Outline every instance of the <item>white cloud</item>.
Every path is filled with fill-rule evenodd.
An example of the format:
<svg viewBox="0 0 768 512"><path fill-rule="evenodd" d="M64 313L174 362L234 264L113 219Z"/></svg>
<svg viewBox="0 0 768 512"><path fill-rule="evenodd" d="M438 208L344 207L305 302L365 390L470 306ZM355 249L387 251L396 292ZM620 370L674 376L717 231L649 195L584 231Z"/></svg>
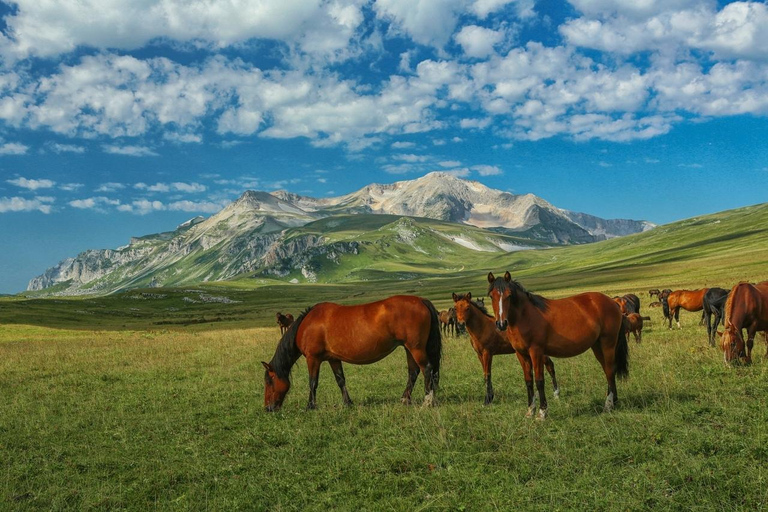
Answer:
<svg viewBox="0 0 768 512"><path fill-rule="evenodd" d="M461 161L442 161L437 164L444 168L450 168L457 167L461 165Z"/></svg>
<svg viewBox="0 0 768 512"><path fill-rule="evenodd" d="M127 188L124 184L120 183L112 182L103 183L94 191L99 192L113 192Z"/></svg>
<svg viewBox="0 0 768 512"><path fill-rule="evenodd" d="M470 168L482 176L500 175L504 172L497 166L487 165L475 165Z"/></svg>
<svg viewBox="0 0 768 512"><path fill-rule="evenodd" d="M484 58L494 53L494 47L504 40L505 34L502 30L497 31L474 25L470 25L462 28L454 37L456 41L460 44L465 54L470 57L480 58Z"/></svg>
<svg viewBox="0 0 768 512"><path fill-rule="evenodd" d="M19 177L14 179L6 180L6 182L21 188L24 188L30 190L34 190L51 188L55 186L56 182L48 179L28 179L23 177Z"/></svg>
<svg viewBox="0 0 768 512"><path fill-rule="evenodd" d="M100 209L99 207L103 205L116 206L120 205L120 200L112 199L102 196L74 200L67 203L72 207L78 209Z"/></svg>
<svg viewBox="0 0 768 512"><path fill-rule="evenodd" d="M67 183L59 185L59 188L64 191L69 191L69 192L78 190L83 187L84 187L84 184L78 183Z"/></svg>
<svg viewBox="0 0 768 512"><path fill-rule="evenodd" d="M255 0L234 0L227 2L189 2L185 0L84 0L76 2L43 2L36 0L15 0L16 13L5 17L9 39L4 42L6 58L23 58L31 55L48 56L69 52L80 46L89 46L101 49L139 49L154 39L163 38L185 42L195 41L214 48L226 47L255 38L281 41L310 53L336 54L345 51L363 19L361 10L364 2L357 0L336 0L329 2L314 0L283 0L279 2Z"/></svg>
<svg viewBox="0 0 768 512"><path fill-rule="evenodd" d="M160 156L149 147L129 145L125 146L110 145L102 146L105 153L137 157L154 156Z"/></svg>
<svg viewBox="0 0 768 512"><path fill-rule="evenodd" d="M197 202L193 201L184 200L170 203L168 206L168 210L175 211L195 212L206 213L217 213L229 202L227 201L220 202L202 201Z"/></svg>
<svg viewBox="0 0 768 512"><path fill-rule="evenodd" d="M52 204L55 200L51 197L36 197L33 199L29 199L18 197L0 197L0 213L13 212L21 212L38 211L48 215L52 210Z"/></svg>
<svg viewBox="0 0 768 512"><path fill-rule="evenodd" d="M140 181L134 185L134 189L143 190L150 192L166 193L172 191L176 192L195 193L204 192L208 187L195 182L191 183L179 182L169 183L171 184L163 183L157 183L153 185L149 185Z"/></svg>
<svg viewBox="0 0 768 512"><path fill-rule="evenodd" d="M77 145L54 143L50 145L51 150L57 153L69 153L82 154L86 151L85 147Z"/></svg>
<svg viewBox="0 0 768 512"><path fill-rule="evenodd" d="M157 200L153 201L142 199L133 201L129 204L122 204L116 207L118 211L132 213L140 215L145 215L157 211L162 211L167 210L167 206L162 202Z"/></svg>
<svg viewBox="0 0 768 512"><path fill-rule="evenodd" d="M0 145L0 155L23 155L27 153L29 147L23 144L17 143L7 143Z"/></svg>
<svg viewBox="0 0 768 512"><path fill-rule="evenodd" d="M391 147L394 149L407 149L416 147L416 143L412 142L399 141L397 142L392 143Z"/></svg>
<svg viewBox="0 0 768 512"><path fill-rule="evenodd" d="M396 160L400 160L406 162L412 163L421 162L426 162L431 158L425 155L407 154L396 154L391 157Z"/></svg>

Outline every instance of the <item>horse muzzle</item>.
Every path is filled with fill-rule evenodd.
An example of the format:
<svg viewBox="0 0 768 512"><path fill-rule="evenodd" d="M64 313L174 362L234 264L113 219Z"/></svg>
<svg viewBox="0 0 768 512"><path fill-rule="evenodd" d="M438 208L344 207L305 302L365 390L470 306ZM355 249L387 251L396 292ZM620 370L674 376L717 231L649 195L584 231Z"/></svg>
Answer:
<svg viewBox="0 0 768 512"><path fill-rule="evenodd" d="M508 321L506 320L502 320L504 321L498 321L496 322L496 326L499 331L504 331L506 330L508 325Z"/></svg>

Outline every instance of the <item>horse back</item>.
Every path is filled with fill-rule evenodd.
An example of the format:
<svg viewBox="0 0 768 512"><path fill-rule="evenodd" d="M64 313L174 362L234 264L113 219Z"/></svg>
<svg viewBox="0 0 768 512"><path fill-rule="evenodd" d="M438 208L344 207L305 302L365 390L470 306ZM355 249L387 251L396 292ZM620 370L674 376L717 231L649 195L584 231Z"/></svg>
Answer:
<svg viewBox="0 0 768 512"><path fill-rule="evenodd" d="M753 285L748 283L738 283L732 290L726 304L726 318L738 328L746 327L751 324L754 324L758 330L768 329L768 282Z"/></svg>

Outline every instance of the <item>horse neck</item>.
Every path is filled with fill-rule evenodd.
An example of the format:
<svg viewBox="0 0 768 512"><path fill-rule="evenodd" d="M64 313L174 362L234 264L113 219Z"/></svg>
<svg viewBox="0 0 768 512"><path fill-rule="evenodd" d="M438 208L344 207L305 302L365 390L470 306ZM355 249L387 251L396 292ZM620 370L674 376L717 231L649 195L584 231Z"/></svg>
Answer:
<svg viewBox="0 0 768 512"><path fill-rule="evenodd" d="M489 329L495 329L494 320L488 317L472 304L467 311L468 312L465 324L470 334L476 336L478 340L482 340Z"/></svg>
<svg viewBox="0 0 768 512"><path fill-rule="evenodd" d="M279 377L287 379L289 377L291 368L299 358L301 354L296 344L295 335L294 331L288 330L281 340L270 363Z"/></svg>

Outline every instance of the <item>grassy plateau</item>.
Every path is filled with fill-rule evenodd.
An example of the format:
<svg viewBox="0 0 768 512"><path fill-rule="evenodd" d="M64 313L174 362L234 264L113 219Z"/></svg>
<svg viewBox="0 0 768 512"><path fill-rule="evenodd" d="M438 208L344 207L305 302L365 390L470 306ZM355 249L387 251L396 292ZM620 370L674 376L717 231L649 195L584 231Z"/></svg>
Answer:
<svg viewBox="0 0 768 512"><path fill-rule="evenodd" d="M752 366L726 368L719 349L709 347L697 313L681 312L682 330L663 327L660 309L648 309L647 288L721 286L768 278L768 206L761 205L658 227L646 233L583 246L478 256L461 271L386 278L386 265L380 267L382 279L334 284L290 285L254 278L176 289L135 290L104 297L74 298L0 297L0 510L512 510L756 510L768 508L768 359L759 336ZM280 413L264 412L262 360L270 360L279 338L274 311L293 311L326 299L354 304L405 292L430 298L441 310L449 305L451 291L485 294L485 273L508 270L531 290L552 298L588 290L641 295L643 314L651 316L640 345L630 339L630 379L618 382L619 404L614 413L602 413L606 379L591 353L555 361L562 392L556 401L548 381L549 417L543 423L525 418L525 387L516 357L499 355L494 366L495 403L485 407L482 370L467 337L445 337L438 407L421 408L422 377L418 382L412 407L398 402L406 380L405 357L401 349L375 365L344 367L354 407L344 408L329 366L322 366L316 411L304 411L308 392L306 365L302 357L292 372L293 386Z"/></svg>

